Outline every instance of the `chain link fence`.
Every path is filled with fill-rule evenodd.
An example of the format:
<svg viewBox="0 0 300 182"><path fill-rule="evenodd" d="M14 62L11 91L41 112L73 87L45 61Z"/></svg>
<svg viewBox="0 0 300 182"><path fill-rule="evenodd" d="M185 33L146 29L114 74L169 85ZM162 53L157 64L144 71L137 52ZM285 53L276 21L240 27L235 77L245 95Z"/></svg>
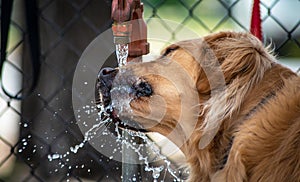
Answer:
<svg viewBox="0 0 300 182"><path fill-rule="evenodd" d="M65 153L70 147L80 143L84 138L76 123L72 107L72 81L77 62L85 48L95 37L111 27L112 22L110 18L111 0L38 0L38 17L41 53L41 69L35 90L29 94L23 94L30 91L30 86L36 75L32 74L33 63L30 58L29 38L25 19L24 0L14 0L8 40L7 57L2 70L1 82L0 100L0 181L121 181L121 164L102 155L87 143L77 154L70 154L68 158L49 162L48 155L55 153ZM182 31L182 25L196 32L201 36L213 32L224 30L249 31L251 12L251 1L245 0L144 0L144 16L149 26L147 31L165 31L171 36L167 39L174 40L191 37ZM300 0L262 0L261 6L264 40L266 44L272 43L275 52L281 59L286 60L296 68L300 61L300 16L298 12L300 8ZM180 26L171 27L163 21L165 19L177 22ZM151 17L160 19L160 27L153 27ZM143 181L154 181L146 174L137 179ZM21 99L12 99L9 95L16 96L22 94L27 96ZM112 54L111 59L115 59Z"/></svg>

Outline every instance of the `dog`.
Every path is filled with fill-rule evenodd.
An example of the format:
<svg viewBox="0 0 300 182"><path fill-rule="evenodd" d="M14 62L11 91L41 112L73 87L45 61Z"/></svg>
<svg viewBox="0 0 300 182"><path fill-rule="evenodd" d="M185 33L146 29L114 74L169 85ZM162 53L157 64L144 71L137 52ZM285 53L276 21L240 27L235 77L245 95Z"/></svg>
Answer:
<svg viewBox="0 0 300 182"><path fill-rule="evenodd" d="M150 62L131 64L118 68L104 68L99 73L97 90L105 106L111 105L114 109L110 113L113 122L120 122L119 127L144 132L157 132L167 137L182 150L190 169L189 181L195 182L202 181L227 181L232 182L247 181L251 182L264 181L300 181L300 77L289 69L277 63L268 47L264 47L258 39L249 33L231 32L221 32L208 35L199 39L182 41L169 46L163 50L159 58Z"/></svg>

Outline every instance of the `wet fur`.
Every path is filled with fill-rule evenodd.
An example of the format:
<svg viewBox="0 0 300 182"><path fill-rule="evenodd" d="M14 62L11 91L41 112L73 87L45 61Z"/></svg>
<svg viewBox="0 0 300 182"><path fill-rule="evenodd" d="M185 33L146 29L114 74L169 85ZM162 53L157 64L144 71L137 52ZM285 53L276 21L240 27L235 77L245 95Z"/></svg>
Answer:
<svg viewBox="0 0 300 182"><path fill-rule="evenodd" d="M167 57L177 62L189 73L198 92L200 104L197 112L198 118L196 128L181 149L185 155L191 171L189 181L226 181L230 182L241 181L255 182L260 181L300 181L300 78L290 70L276 63L275 59L263 45L254 37L247 33L222 32L209 35L200 40L185 41L172 45L164 51L161 59ZM166 103L166 116L155 126L149 129L167 136L176 124L177 114L181 112L177 100L180 94L176 94L175 89L165 80L154 75L146 75L143 79L147 80L153 87L154 93L163 97ZM196 58L203 62L212 59L217 59L225 79L226 87L222 88L211 88L207 77ZM150 113L148 103L151 97L132 101L131 106L140 116L135 120L143 125L147 122L155 122L151 120L142 121L145 113ZM157 60L151 63L141 64L135 67L133 73L138 76L146 73L150 70L163 70L163 65ZM178 135L169 137L175 144L182 136L178 130ZM207 47L212 51L214 57L204 55ZM213 89L221 89L214 96L210 96ZM177 84L189 86L184 80L179 80ZM183 112L190 112L190 115L196 115L192 109ZM189 126L188 119L183 125ZM196 52L197 56L190 56ZM174 94L167 94L169 92Z"/></svg>

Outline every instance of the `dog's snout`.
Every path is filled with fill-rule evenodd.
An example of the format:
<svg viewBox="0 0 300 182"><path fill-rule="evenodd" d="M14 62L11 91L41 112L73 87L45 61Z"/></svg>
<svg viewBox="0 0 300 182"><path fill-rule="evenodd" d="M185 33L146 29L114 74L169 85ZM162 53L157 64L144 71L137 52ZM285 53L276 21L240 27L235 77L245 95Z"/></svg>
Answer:
<svg viewBox="0 0 300 182"><path fill-rule="evenodd" d="M109 105L111 99L110 96L110 91L112 87L113 81L118 72L118 70L117 69L109 68L104 68L100 70L98 74L98 81L96 85L97 93L101 94L98 96L102 98L103 99L101 99L105 106Z"/></svg>
<svg viewBox="0 0 300 182"><path fill-rule="evenodd" d="M143 81L136 83L134 86L135 93L136 97L140 98L139 97L147 96L151 96L153 92L151 85L148 82Z"/></svg>

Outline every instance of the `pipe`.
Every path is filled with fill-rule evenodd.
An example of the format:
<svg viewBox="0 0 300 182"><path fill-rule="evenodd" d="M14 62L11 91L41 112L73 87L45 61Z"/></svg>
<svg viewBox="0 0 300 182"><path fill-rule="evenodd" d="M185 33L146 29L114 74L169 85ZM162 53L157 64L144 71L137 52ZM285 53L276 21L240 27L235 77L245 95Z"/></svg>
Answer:
<svg viewBox="0 0 300 182"><path fill-rule="evenodd" d="M114 38L114 42L117 46L118 44L123 46L128 44L128 56L126 61L142 62L142 55L145 55L149 53L149 44L147 41L147 27L145 22L143 19L143 3L139 0L112 0L112 8L111 17L114 22L112 28ZM139 180L137 181L141 181L141 177L142 171L141 166L134 164L129 164L139 160L137 155L134 151L123 144L122 147L122 181L132 181L134 178ZM133 137L126 132L121 132L125 140ZM137 143L142 143L142 141L137 138L133 140Z"/></svg>
<svg viewBox="0 0 300 182"><path fill-rule="evenodd" d="M111 17L114 22L112 26L113 33L114 37L114 44L125 44L129 43L128 61L132 60L140 57L149 53L149 44L147 41L147 27L145 22L143 19L143 10L144 12L143 3L139 0L112 0L112 10ZM140 58L139 61L143 61Z"/></svg>

